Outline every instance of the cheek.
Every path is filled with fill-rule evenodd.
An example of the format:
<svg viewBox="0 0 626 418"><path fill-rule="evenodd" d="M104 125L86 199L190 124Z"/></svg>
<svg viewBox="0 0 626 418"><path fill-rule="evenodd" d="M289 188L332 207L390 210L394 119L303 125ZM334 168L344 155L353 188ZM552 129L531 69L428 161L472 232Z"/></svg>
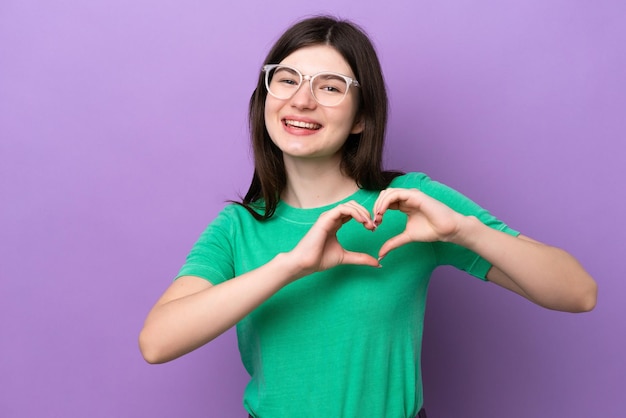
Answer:
<svg viewBox="0 0 626 418"><path fill-rule="evenodd" d="M358 105L354 100L349 100L347 98L341 111L337 113L337 120L341 119L342 130L344 130L348 133L357 133L359 125L357 117L359 112Z"/></svg>
<svg viewBox="0 0 626 418"><path fill-rule="evenodd" d="M271 115L276 115L279 110L284 103L284 101L279 100L268 94L265 99L264 108L264 110L266 118L271 118Z"/></svg>
<svg viewBox="0 0 626 418"><path fill-rule="evenodd" d="M273 105L272 100L266 100L264 108L264 113L265 127L272 141L274 142L275 134L279 128L279 121L277 121L277 106Z"/></svg>
<svg viewBox="0 0 626 418"><path fill-rule="evenodd" d="M269 122L276 122L278 113L282 105L283 104L272 97L268 95L265 101L264 108L264 115L266 123Z"/></svg>
<svg viewBox="0 0 626 418"><path fill-rule="evenodd" d="M263 107L264 109L264 117L266 121L268 118L268 113L269 111L268 104L269 106L268 101L266 97L266 99Z"/></svg>
<svg viewBox="0 0 626 418"><path fill-rule="evenodd" d="M356 133L353 131L356 125L356 113L351 109L345 109L345 111L334 115L333 125L344 134L347 135L351 133Z"/></svg>

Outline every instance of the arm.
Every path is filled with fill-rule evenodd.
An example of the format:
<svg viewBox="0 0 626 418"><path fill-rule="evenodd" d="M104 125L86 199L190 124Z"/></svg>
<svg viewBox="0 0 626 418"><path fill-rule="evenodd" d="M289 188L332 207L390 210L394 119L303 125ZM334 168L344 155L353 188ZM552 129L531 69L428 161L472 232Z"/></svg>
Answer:
<svg viewBox="0 0 626 418"><path fill-rule="evenodd" d="M352 201L338 206L323 214L293 250L279 254L266 264L256 269L214 286L206 280L191 276L180 277L167 289L149 313L139 337L139 344L142 355L150 363L163 363L181 356L209 342L227 330L283 287L300 278L317 271L322 271L340 264L357 264L379 266L378 260L368 255L344 250L336 239L336 233L343 224L353 218L360 222L367 228L373 230L374 226L366 209Z"/></svg>
<svg viewBox="0 0 626 418"><path fill-rule="evenodd" d="M183 276L174 281L157 302L148 315L139 337L140 350L148 363L163 363L181 356L209 342L224 332L277 291L296 277L296 272L283 254L279 254L264 266L215 286L206 280L192 276Z"/></svg>
<svg viewBox="0 0 626 418"><path fill-rule="evenodd" d="M440 241L451 242L468 248L488 261L493 265L487 276L488 280L517 293L537 304L547 308L572 312L590 311L596 305L597 285L576 259L563 250L540 243L524 236L514 237L488 227L472 216L465 216L454 211L444 204L415 189L387 189L381 193L374 207L376 223L381 223L385 210L394 209L406 213L408 217L406 230L398 236L392 238L380 248L380 256L383 257L394 248L412 241Z"/></svg>
<svg viewBox="0 0 626 418"><path fill-rule="evenodd" d="M465 246L483 257L493 265L487 275L488 280L525 297L538 305L551 309L570 312L584 312L592 310L595 306L597 295L597 284L572 255L561 249L543 244L524 236L514 237L487 227L475 218L471 217L466 219L468 225L462 229L463 233L458 236L456 243Z"/></svg>

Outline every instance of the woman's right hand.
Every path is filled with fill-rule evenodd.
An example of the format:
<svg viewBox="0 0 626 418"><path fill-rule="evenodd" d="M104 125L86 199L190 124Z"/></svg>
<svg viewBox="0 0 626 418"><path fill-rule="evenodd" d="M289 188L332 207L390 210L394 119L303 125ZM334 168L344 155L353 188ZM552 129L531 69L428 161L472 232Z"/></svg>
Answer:
<svg viewBox="0 0 626 418"><path fill-rule="evenodd" d="M140 335L140 348L145 359L151 363L160 363L172 360L207 343L231 327L287 284L314 272L325 270L340 264L355 264L379 266L378 260L367 254L346 251L337 240L336 233L349 219L354 219L373 231L375 226L366 209L354 202L348 202L323 213L292 251L279 254L267 263L251 271L216 285L198 277L188 276L180 277L170 285L149 313Z"/></svg>
<svg viewBox="0 0 626 418"><path fill-rule="evenodd" d="M367 229L373 231L376 227L367 209L354 201L350 201L339 205L321 214L316 222L296 246L296 247L287 254L294 259L300 270L299 278L315 272L326 270L338 265L346 264L367 265L374 267L380 267L379 260L365 253L354 252L344 249L338 241L336 235L339 229L350 220L354 219Z"/></svg>

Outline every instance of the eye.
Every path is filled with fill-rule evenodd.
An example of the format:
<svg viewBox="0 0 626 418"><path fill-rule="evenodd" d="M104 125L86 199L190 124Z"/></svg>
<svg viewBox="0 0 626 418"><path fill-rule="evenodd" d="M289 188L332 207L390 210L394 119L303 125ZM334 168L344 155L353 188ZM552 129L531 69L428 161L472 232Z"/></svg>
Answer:
<svg viewBox="0 0 626 418"><path fill-rule="evenodd" d="M298 84L297 81L291 78L281 78L277 80L277 82L290 85L296 85Z"/></svg>
<svg viewBox="0 0 626 418"><path fill-rule="evenodd" d="M325 85L327 86L322 86L321 89L326 91L329 92L335 93L339 93L341 92L340 89L335 86L329 85Z"/></svg>
<svg viewBox="0 0 626 418"><path fill-rule="evenodd" d="M293 70L289 68L282 67L278 67L274 72L272 79L272 83L277 83L282 85L293 86L298 86L300 82L300 78L298 74Z"/></svg>
<svg viewBox="0 0 626 418"><path fill-rule="evenodd" d="M347 83L343 78L333 74L319 74L315 79L314 87L315 91L325 94L330 95L340 94L344 94L347 88Z"/></svg>

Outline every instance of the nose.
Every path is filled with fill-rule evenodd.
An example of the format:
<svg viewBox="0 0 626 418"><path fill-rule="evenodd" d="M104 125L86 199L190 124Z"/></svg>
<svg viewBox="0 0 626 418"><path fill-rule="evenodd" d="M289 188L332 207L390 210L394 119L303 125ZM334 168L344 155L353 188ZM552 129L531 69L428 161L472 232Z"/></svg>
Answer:
<svg viewBox="0 0 626 418"><path fill-rule="evenodd" d="M313 96L311 90L310 79L306 78L302 80L302 82L297 90L291 99L291 102L294 107L304 109L311 109L317 107L317 102Z"/></svg>

